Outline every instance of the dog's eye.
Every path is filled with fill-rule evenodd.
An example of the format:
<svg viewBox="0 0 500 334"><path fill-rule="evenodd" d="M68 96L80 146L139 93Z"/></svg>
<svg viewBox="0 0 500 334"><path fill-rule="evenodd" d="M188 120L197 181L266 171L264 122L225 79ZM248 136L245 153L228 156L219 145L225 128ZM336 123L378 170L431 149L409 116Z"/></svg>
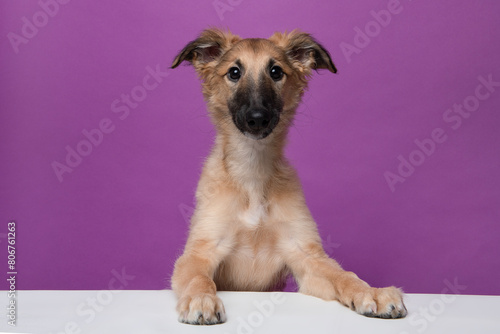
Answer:
<svg viewBox="0 0 500 334"><path fill-rule="evenodd" d="M229 70L227 75L230 80L235 82L238 81L241 76L241 72L239 68L235 67L231 67Z"/></svg>
<svg viewBox="0 0 500 334"><path fill-rule="evenodd" d="M284 74L282 68L278 66L273 66L270 70L270 74L271 78L275 81L278 81L282 79Z"/></svg>

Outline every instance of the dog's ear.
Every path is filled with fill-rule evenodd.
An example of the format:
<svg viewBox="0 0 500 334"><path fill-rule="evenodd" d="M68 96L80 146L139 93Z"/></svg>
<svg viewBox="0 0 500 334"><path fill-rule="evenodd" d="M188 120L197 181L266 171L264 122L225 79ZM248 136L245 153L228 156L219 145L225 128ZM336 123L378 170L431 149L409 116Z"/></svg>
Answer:
<svg viewBox="0 0 500 334"><path fill-rule="evenodd" d="M218 59L228 50L230 49L233 44L241 39L237 36L228 31L213 28L204 30L197 39L190 42L185 47L176 57L173 62L171 68L175 68L180 65L184 61L188 61L197 69Z"/></svg>
<svg viewBox="0 0 500 334"><path fill-rule="evenodd" d="M294 66L297 66L308 73L311 69L326 69L335 74L337 70L328 51L309 34L296 30L294 30L288 34L276 33L268 39L280 46L285 50L287 56Z"/></svg>

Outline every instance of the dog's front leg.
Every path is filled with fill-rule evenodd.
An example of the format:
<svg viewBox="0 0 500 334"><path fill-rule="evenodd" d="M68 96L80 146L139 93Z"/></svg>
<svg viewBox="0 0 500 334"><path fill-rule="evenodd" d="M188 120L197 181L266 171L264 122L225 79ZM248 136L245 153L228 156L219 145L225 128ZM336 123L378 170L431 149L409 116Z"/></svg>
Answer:
<svg viewBox="0 0 500 334"><path fill-rule="evenodd" d="M406 316L407 311L403 302L401 290L394 287L378 288L371 287L352 272L344 271L337 262L326 255L319 241L309 241L301 240L294 242L293 251L289 252L288 263L298 283L300 292L327 300L336 300L360 314L371 317L388 318L400 318Z"/></svg>
<svg viewBox="0 0 500 334"><path fill-rule="evenodd" d="M214 273L220 261L213 250L216 246L213 242L200 240L196 241L190 240L187 244L184 254L176 261L174 272L172 278L172 288L178 297L177 310L179 314L179 321L184 323L200 325L210 325L225 322L226 318L224 307L222 302L216 295L216 286L213 280Z"/></svg>

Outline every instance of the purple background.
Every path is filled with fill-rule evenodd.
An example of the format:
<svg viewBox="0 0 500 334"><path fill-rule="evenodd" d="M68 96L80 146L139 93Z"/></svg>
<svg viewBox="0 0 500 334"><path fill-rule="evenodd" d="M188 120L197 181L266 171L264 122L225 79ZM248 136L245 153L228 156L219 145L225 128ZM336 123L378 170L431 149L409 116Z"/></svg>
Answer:
<svg viewBox="0 0 500 334"><path fill-rule="evenodd" d="M47 9L54 17L38 13L43 9L36 1L3 1L0 10L0 169L0 247L6 248L7 221L17 221L17 288L22 289L107 289L114 269L135 277L124 287L128 289L161 289L167 287L175 259L181 253L188 231L187 217L192 212L194 192L204 158L209 153L214 133L206 113L197 77L190 66L171 70L145 97L139 94L149 68L165 71L178 51L207 26L227 27L242 37L268 37L274 32L299 28L313 34L331 53L340 74L324 72L314 75L289 137L288 156L300 174L308 204L318 224L327 251L345 267L375 286L396 285L408 292L441 293L451 280L466 286L464 294L500 294L500 229L499 126L500 86L491 92L479 87L480 94L490 94L475 107L473 103L479 75L500 82L500 1L403 0L385 28L370 22L375 20L370 12L386 9L391 1L231 1L220 17L212 2L114 1L74 1ZM95 129L105 119L112 121L112 130L72 172L63 174L60 183L52 167L53 162L65 163L67 145L74 149L85 137L81 131ZM387 171L398 174L399 157L421 159L414 141L428 139L435 128L441 128L446 137L403 183L396 183L392 192L383 174ZM23 16L33 23L33 14L39 25L38 33L19 45L17 52L9 40L10 32L22 36ZM454 129L458 121L445 122L446 110L466 100L475 110ZM131 92L142 100L128 113L112 111L112 102ZM369 43L356 36L355 28L369 29ZM348 57L341 48L356 43L362 47ZM5 249L0 266L7 273ZM0 288L8 288L4 279Z"/></svg>

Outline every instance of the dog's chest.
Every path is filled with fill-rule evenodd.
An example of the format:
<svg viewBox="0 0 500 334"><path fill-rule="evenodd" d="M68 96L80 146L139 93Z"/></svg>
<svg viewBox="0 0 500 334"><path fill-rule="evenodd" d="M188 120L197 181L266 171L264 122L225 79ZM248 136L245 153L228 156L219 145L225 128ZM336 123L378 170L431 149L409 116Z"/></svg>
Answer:
<svg viewBox="0 0 500 334"><path fill-rule="evenodd" d="M261 224L264 223L267 217L267 204L261 200L257 199L250 199L250 203L247 209L242 211L239 215L238 219L239 219L243 226L253 229L257 227Z"/></svg>
<svg viewBox="0 0 500 334"><path fill-rule="evenodd" d="M249 141L245 139L245 144L238 145L238 149L234 151L236 158L230 164L230 171L232 176L240 184L240 193L245 199L246 205L240 208L237 218L243 226L250 228L254 228L265 221L267 217L268 207L264 194L266 185L269 181L269 177L272 171L272 160L258 142L254 141Z"/></svg>
<svg viewBox="0 0 500 334"><path fill-rule="evenodd" d="M242 208L238 215L238 218L243 225L249 228L255 228L266 221L268 214L268 207L269 205L264 195L264 185L267 181L267 176L265 172L255 174L249 178L247 178L243 184L246 191L247 202L247 206Z"/></svg>

